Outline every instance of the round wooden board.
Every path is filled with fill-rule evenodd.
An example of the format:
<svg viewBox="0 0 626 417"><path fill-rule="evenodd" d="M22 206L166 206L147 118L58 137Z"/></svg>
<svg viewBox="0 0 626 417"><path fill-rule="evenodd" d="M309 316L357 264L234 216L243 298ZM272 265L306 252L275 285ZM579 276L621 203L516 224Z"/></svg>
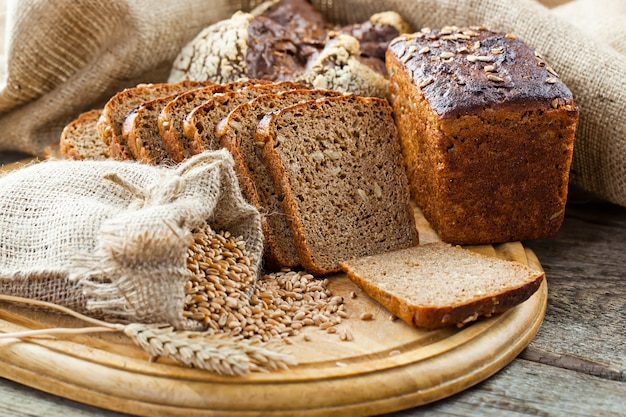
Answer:
<svg viewBox="0 0 626 417"><path fill-rule="evenodd" d="M457 393L487 378L508 364L524 349L535 335L544 317L547 301L547 285L545 280L538 291L527 301L503 314L475 322L461 329L453 328L431 331L417 330L398 320L390 320L390 314L353 284L344 274L329 278L332 294L344 297L349 318L338 325L338 330L349 329L354 341L341 341L338 334L329 334L315 327L305 327L284 350L294 355L300 364L285 371L270 373L254 373L244 377L227 377L196 369L185 368L165 360L150 362L148 356L119 332L31 339L0 339L0 376L65 398L111 410L145 416L257 416L261 414L274 416L369 415L385 413L422 405ZM85 324L65 315L0 302L0 332L12 332L50 327L81 327ZM474 251L520 262L540 270L541 266L534 253L518 242L499 245L468 247ZM422 243L439 239L416 209L416 217ZM362 312L371 312L375 318L370 321L359 320ZM312 340L304 341L303 334L308 334ZM355 291L356 298L349 297Z"/></svg>

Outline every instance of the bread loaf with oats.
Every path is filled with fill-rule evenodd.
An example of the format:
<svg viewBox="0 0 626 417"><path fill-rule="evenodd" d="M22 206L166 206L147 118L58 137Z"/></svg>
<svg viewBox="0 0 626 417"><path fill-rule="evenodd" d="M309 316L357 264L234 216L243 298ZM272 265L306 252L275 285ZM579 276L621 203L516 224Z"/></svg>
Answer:
<svg viewBox="0 0 626 417"><path fill-rule="evenodd" d="M557 74L536 52L512 35L493 32L481 27L465 28L447 27L440 30L425 29L414 34L401 36L391 42L386 55L386 63L390 78L390 95L401 139L412 195L426 218L444 241L457 244L480 244L541 238L553 235L559 228L563 220L578 111L570 91Z"/></svg>

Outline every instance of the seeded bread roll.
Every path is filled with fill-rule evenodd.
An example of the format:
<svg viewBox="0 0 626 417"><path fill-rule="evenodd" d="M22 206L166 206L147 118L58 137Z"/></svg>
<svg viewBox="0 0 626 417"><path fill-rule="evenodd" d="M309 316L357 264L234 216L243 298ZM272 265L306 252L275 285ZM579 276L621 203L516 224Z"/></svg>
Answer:
<svg viewBox="0 0 626 417"><path fill-rule="evenodd" d="M98 160L109 158L108 147L97 133L97 123L102 113L102 109L94 109L81 114L64 128L61 135L59 146L60 153L65 158L79 160L87 159Z"/></svg>
<svg viewBox="0 0 626 417"><path fill-rule="evenodd" d="M386 75L385 60L385 55L388 45L393 39L402 34L411 32L411 27L397 12L390 11L373 14L368 21L361 23L341 27L338 32L352 36L358 40L360 47L360 55L359 60L374 69L378 72Z"/></svg>
<svg viewBox="0 0 626 417"><path fill-rule="evenodd" d="M235 168L241 189L246 199L262 213L262 225L264 232L264 256L267 267L271 269L279 269L283 267L294 267L300 264L297 252L294 246L294 237L286 218L279 199L262 158L260 147L255 144L254 135L258 122L266 113L301 102L324 97L335 96L342 93L325 90L292 90L283 93L263 95L251 101L238 106L227 115L216 127L216 134L222 146L230 151L235 162Z"/></svg>
<svg viewBox="0 0 626 417"><path fill-rule="evenodd" d="M225 117L235 108L240 105L262 95L276 93L292 89L299 89L308 88L307 85L288 81L284 81L246 87L238 91L216 94L207 102L195 108L185 116L183 123L183 130L190 143L191 153L196 154L200 153L206 150L214 150L222 148L220 142L216 135L215 129L218 123Z"/></svg>
<svg viewBox="0 0 626 417"><path fill-rule="evenodd" d="M265 83L269 81L247 79L224 84L217 84L206 87L190 90L179 95L167 103L161 112L158 117L158 125L159 131L163 139L165 148L174 162L180 162L192 155L192 151L188 139L185 135L183 129L183 121L186 115L196 107L203 104L211 99L214 94L235 91L247 86Z"/></svg>
<svg viewBox="0 0 626 417"><path fill-rule="evenodd" d="M135 87L126 89L114 95L105 105L100 119L97 125L98 133L109 147L109 152L112 158L119 160L130 160L134 159L126 141L122 134L122 128L126 115L134 108L146 102L156 98L211 84L212 82L204 82L184 80L174 83L142 84Z"/></svg>
<svg viewBox="0 0 626 417"><path fill-rule="evenodd" d="M503 312L523 302L536 292L544 278L545 274L519 263L483 255L464 249L437 242L417 246L406 249L344 261L340 265L353 282L397 317L417 328L433 329L454 325L459 326L483 317Z"/></svg>
<svg viewBox="0 0 626 417"><path fill-rule="evenodd" d="M429 222L444 241L459 244L479 244L544 238L555 234L563 221L569 171L578 112L570 91L541 57L514 36L496 33L480 28L463 29L449 27L438 30L426 30L394 40L388 49L386 62L390 78L390 90L413 197Z"/></svg>
<svg viewBox="0 0 626 417"><path fill-rule="evenodd" d="M308 84L318 89L328 89L346 92L351 92L359 95L386 98L388 94L388 80L378 66L371 66L361 61L361 51L359 41L352 36L332 31L323 50L313 58L306 72L301 75L297 80Z"/></svg>
<svg viewBox="0 0 626 417"><path fill-rule="evenodd" d="M343 95L293 105L265 116L256 128L255 141L263 143L263 156L295 237L295 243L302 266L312 274L327 274L340 270L339 262L355 257L416 245L418 238L397 132L387 100L377 98L366 98L353 95Z"/></svg>

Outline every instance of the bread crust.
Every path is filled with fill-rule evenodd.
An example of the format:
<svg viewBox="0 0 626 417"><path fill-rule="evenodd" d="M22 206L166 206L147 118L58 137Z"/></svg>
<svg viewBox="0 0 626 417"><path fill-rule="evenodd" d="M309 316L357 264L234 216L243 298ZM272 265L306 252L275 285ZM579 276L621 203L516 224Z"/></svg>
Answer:
<svg viewBox="0 0 626 417"><path fill-rule="evenodd" d="M290 81L283 81L281 82L272 82L249 86L236 91L219 93L205 103L196 107L186 115L183 124L183 130L189 142L192 153L197 154L205 150L213 150L221 148L220 142L215 133L215 129L218 123L225 117L238 105L253 99L264 94L269 94L294 89L308 88L308 85L297 83Z"/></svg>

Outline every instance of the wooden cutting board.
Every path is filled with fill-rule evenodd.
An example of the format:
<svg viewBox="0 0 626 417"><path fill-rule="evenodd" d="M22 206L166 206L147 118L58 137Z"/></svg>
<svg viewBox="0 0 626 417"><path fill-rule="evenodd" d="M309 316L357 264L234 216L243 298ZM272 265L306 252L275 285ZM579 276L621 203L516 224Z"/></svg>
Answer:
<svg viewBox="0 0 626 417"><path fill-rule="evenodd" d="M245 377L226 377L196 369L185 368L167 360L149 361L149 356L136 347L122 334L110 333L29 339L0 339L0 376L65 398L111 410L145 416L257 416L261 414L274 416L369 415L390 412L425 404L457 393L487 378L508 364L527 346L541 325L547 304L547 286L546 281L529 300L506 313L476 322L460 329L454 328L431 331L415 330L399 320L391 321L389 313L359 289L343 273L330 278L330 287L334 295L343 296L349 317L338 326L338 334L329 334L315 327L305 327L284 350L294 355L300 364L286 371L271 373L254 373ZM0 302L0 332L12 332L50 327L82 327L84 323L61 314ZM533 253L518 242L468 248L484 254L517 261L541 270L541 265ZM422 243L440 240L416 208L416 217ZM339 335L344 327L354 336L354 341L341 341ZM373 313L374 319L366 322L358 317L365 312ZM304 341L303 334L309 334L311 341ZM349 297L354 290L356 298Z"/></svg>

